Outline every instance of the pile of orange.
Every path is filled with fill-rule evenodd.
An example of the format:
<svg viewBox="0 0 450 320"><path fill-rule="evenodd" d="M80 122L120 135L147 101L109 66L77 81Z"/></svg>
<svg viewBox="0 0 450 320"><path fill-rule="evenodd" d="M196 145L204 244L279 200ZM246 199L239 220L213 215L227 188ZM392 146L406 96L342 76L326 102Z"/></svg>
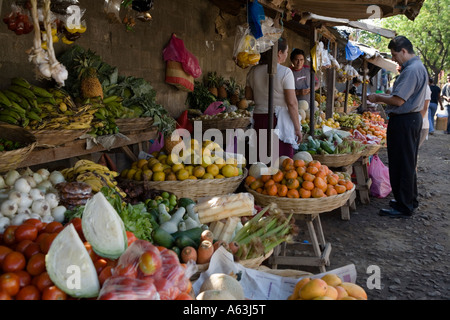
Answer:
<svg viewBox="0 0 450 320"><path fill-rule="evenodd" d="M259 193L272 196L295 198L319 198L341 194L353 188L352 178L341 173L336 173L331 170L325 165L321 164L318 160L313 160L309 162L302 160L294 160L290 158L286 158L282 163L281 167L274 175L262 175L259 179L249 175L245 180L245 184L251 189Z"/></svg>

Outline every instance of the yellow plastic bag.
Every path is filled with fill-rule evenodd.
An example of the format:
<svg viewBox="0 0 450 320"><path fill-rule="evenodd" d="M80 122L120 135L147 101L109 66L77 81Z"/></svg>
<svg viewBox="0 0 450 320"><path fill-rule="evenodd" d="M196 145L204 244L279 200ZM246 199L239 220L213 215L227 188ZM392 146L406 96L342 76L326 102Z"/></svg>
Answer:
<svg viewBox="0 0 450 320"><path fill-rule="evenodd" d="M238 29L235 40L235 43L233 57L235 61L238 66L244 69L250 66L256 65L259 61L261 56L257 48L257 41L253 35L252 36L249 27L239 26Z"/></svg>

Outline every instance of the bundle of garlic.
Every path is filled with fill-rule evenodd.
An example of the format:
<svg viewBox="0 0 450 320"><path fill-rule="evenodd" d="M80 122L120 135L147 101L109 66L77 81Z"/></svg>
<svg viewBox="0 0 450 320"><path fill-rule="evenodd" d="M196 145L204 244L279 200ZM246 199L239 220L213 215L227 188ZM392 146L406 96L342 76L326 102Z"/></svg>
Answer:
<svg viewBox="0 0 450 320"><path fill-rule="evenodd" d="M33 47L31 50L29 57L29 61L33 62L37 67L41 76L48 79L53 78L60 86L64 86L64 82L68 77L68 72L65 67L56 58L53 46L53 42L51 39L47 39L47 50L42 49L41 31L39 21L38 7L37 0L31 0L31 10L34 29L35 30ZM52 35L51 20L51 12L50 8L51 0L44 0L43 17L43 24L47 35Z"/></svg>

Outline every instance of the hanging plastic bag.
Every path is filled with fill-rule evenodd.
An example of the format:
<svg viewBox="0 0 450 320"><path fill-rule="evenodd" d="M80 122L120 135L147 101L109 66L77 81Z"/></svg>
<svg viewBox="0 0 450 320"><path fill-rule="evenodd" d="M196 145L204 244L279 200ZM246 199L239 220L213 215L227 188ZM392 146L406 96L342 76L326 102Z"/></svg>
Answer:
<svg viewBox="0 0 450 320"><path fill-rule="evenodd" d="M184 43L182 39L177 38L175 34L172 34L170 41L166 48L164 48L163 53L164 61L176 61L181 63L184 71L195 78L201 77L202 71L196 57L186 49Z"/></svg>
<svg viewBox="0 0 450 320"><path fill-rule="evenodd" d="M244 69L254 65L258 64L261 57L257 47L257 41L255 37L251 33L249 26L238 26L235 41L233 54L233 58L238 66Z"/></svg>
<svg viewBox="0 0 450 320"><path fill-rule="evenodd" d="M251 32L252 35L257 39L261 38L263 35L262 27L260 22L265 20L265 15L263 6L257 1L253 1L248 4L248 17L249 25Z"/></svg>
<svg viewBox="0 0 450 320"><path fill-rule="evenodd" d="M369 166L368 171L369 177L373 180L370 188L370 192L372 196L379 198L384 198L389 195L392 189L390 184L389 173L389 169L383 163L376 153L373 157L372 161Z"/></svg>

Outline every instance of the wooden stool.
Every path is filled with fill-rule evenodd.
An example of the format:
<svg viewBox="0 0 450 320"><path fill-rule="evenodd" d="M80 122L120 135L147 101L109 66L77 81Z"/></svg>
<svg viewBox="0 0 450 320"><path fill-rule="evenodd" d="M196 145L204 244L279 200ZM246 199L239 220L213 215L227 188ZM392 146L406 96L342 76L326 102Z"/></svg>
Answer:
<svg viewBox="0 0 450 320"><path fill-rule="evenodd" d="M369 193L372 180L369 178L367 165L370 157L365 156L361 156L353 165L353 169L355 173L356 179L356 189L360 195L360 199L363 204L370 204L370 197Z"/></svg>
<svg viewBox="0 0 450 320"><path fill-rule="evenodd" d="M350 220L350 209L355 210L356 210L356 202L355 204L356 196L356 187L355 189L345 205L340 208L341 212L341 219L344 220Z"/></svg>
<svg viewBox="0 0 450 320"><path fill-rule="evenodd" d="M309 244L297 242L287 244L286 242L276 247L273 254L269 259L269 263L271 264L273 269L276 269L278 264L284 265L305 266L315 266L319 267L320 272L326 272L325 266L329 266L330 264L329 258L331 250L331 244L325 242L325 238L323 232L319 214L295 214L296 219L305 221L310 237L310 242ZM314 256L287 256L287 249L291 249L295 250L299 248L303 248L311 245L314 252Z"/></svg>

